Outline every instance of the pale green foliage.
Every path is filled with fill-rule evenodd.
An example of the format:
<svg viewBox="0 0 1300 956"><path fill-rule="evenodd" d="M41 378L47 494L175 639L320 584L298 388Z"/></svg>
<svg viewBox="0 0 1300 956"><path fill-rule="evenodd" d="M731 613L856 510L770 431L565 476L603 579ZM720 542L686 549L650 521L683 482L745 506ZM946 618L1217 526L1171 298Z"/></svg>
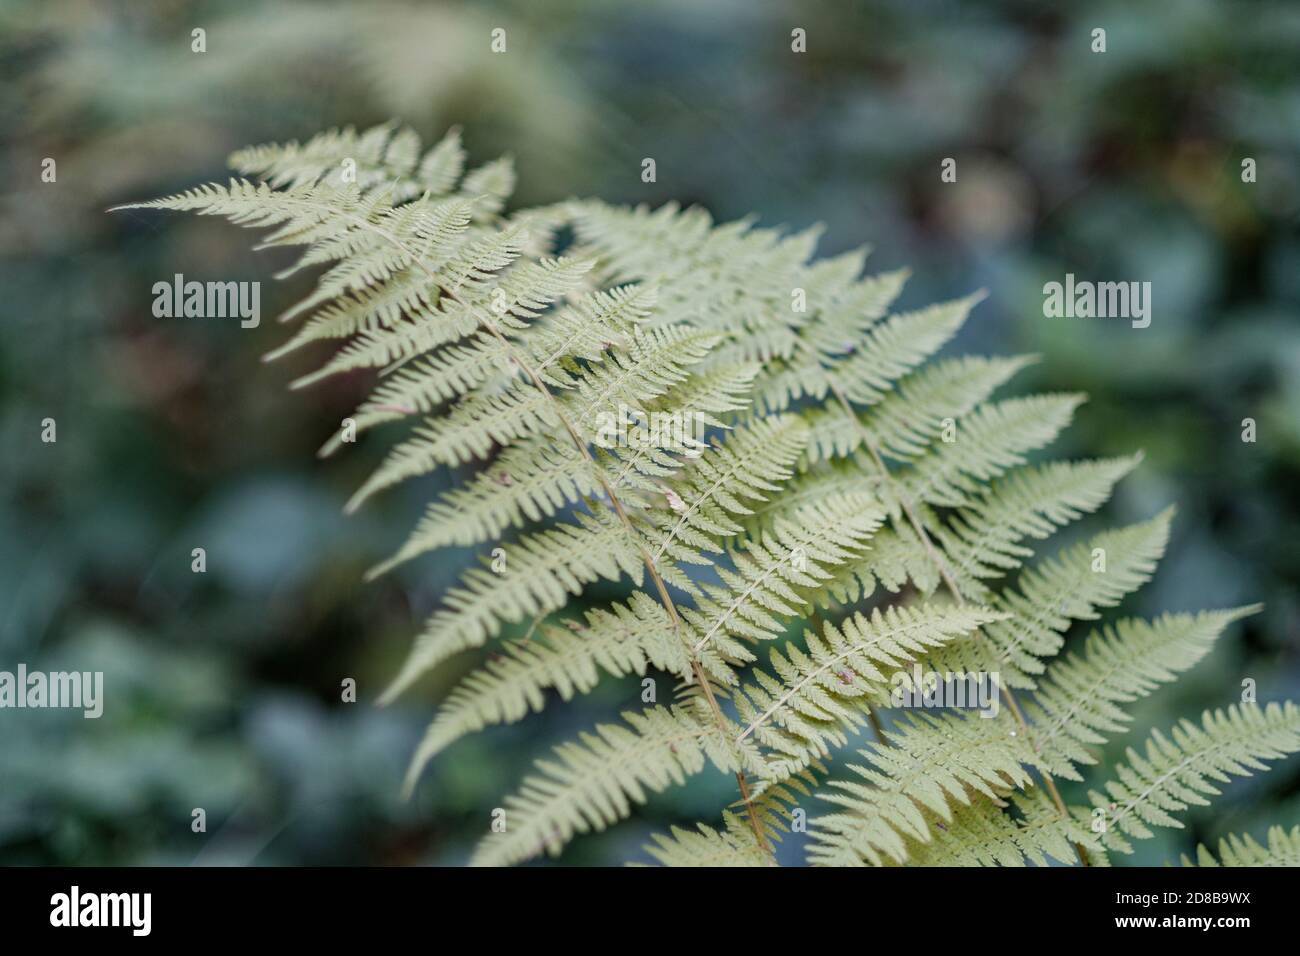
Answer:
<svg viewBox="0 0 1300 956"><path fill-rule="evenodd" d="M653 836L654 844L646 847L646 852L662 865L680 867L760 867L768 864L768 856L756 844L753 836L736 815L724 812L725 828L720 832L702 823L697 825L697 830L691 831L678 827L671 828L671 837L657 834Z"/></svg>
<svg viewBox="0 0 1300 956"><path fill-rule="evenodd" d="M1231 835L1220 841L1218 861L1204 845L1198 847L1195 865L1187 856L1183 856L1183 865L1239 867L1257 866L1286 867L1300 866L1300 826L1294 827L1288 832L1281 827L1270 827L1267 835L1268 845L1264 847L1250 835Z"/></svg>
<svg viewBox="0 0 1300 956"><path fill-rule="evenodd" d="M967 711L935 717L922 713L903 718L885 740L859 753L869 763L846 767L856 776L834 781L825 799L844 808L821 819L810 854L812 861L824 865L880 864L886 856L898 861L905 860L905 837L925 841L931 829L925 810L947 822L956 805L968 804L977 794L992 799L1002 787L1024 787L1032 783L1026 767L1036 765L1031 745L1002 719L987 719Z"/></svg>
<svg viewBox="0 0 1300 956"><path fill-rule="evenodd" d="M410 788L429 760L465 736L590 692L605 679L650 678L647 702L557 748L494 813L486 807L476 863L518 863L631 816L647 797L708 769L737 777L741 797L715 820L655 837L645 852L662 865L770 865L776 841L811 824L808 858L818 864L1015 865L1082 860L1098 866L1217 792L1216 785L1300 748L1300 713L1291 704L1233 707L1154 735L1078 807L1060 799L1055 780L1085 780L1109 738L1129 731L1131 705L1204 659L1225 628L1255 608L1102 623L1077 649L1061 654L1075 622L1096 620L1152 578L1168 540L1172 512L1079 538L1044 559L1037 545L1104 505L1141 456L1081 461L1039 460L1084 402L1076 393L994 397L1033 357L935 357L958 333L982 294L900 311L906 271L864 276L866 250L815 259L819 228L792 235L745 220L718 226L702 209L626 209L586 200L506 213L515 173L506 159L469 170L457 131L425 151L412 131L392 124L237 152L230 162L244 178L140 205L190 211L270 230L261 245L300 247L300 259L281 275L318 270L316 288L280 317L300 327L269 359L314 357L294 388L357 369L379 373L371 394L323 445L324 455L383 425L410 423L347 508L410 479L436 473L443 485L406 542L371 573L456 546L478 555L443 596L382 701L390 700L463 651L494 648L448 692L410 766ZM997 710L902 711L892 693L919 671L994 673L1003 692ZM1272 831L1268 847L1234 836L1219 849L1229 866L1296 861L1300 832ZM596 581L622 596L571 609Z"/></svg>
<svg viewBox="0 0 1300 956"><path fill-rule="evenodd" d="M655 706L638 713L624 713L627 726L600 725L574 742L557 747L552 758L538 762L536 774L526 779L518 793L506 799L507 829L484 840L472 861L481 864L511 863L528 858L543 849L555 853L575 834L607 825L629 815L632 804L644 802L648 791L657 792L703 770L708 762L727 772L756 764L756 756L747 752L738 760L734 743L700 706L671 708Z"/></svg>
<svg viewBox="0 0 1300 956"><path fill-rule="evenodd" d="M847 731L858 730L866 721L867 705L889 706L892 674L903 672L905 665L924 656L927 651L1005 616L981 608L928 605L917 608L902 606L874 610L869 617L858 612L837 627L827 622L821 635L810 632L806 635L807 652L792 644L787 650L773 649L770 656L774 676L757 667L737 700L739 715L747 725L741 737L752 736L764 746L780 755L791 770L803 769L816 757L829 755L831 747L847 743ZM789 772L772 760L778 772Z"/></svg>
<svg viewBox="0 0 1300 956"><path fill-rule="evenodd" d="M1264 759L1278 759L1300 748L1300 709L1290 702L1280 705L1234 705L1224 710L1205 712L1200 726L1184 718L1166 734L1154 729L1141 752L1129 747L1126 762L1115 769L1115 778L1103 784L1103 792L1089 791L1092 807L1102 810L1107 824L1103 839L1109 848L1125 852L1131 849L1127 838L1148 838L1151 826L1182 827L1174 814L1192 805L1208 805L1210 797L1220 794L1215 784L1228 782L1231 775L1244 776L1267 768Z"/></svg>
<svg viewBox="0 0 1300 956"><path fill-rule="evenodd" d="M546 702L545 690L554 688L565 701L596 686L602 671L613 676L644 675L650 666L671 673L687 673L688 665L684 647L676 638L662 608L641 591L626 604L588 610L584 624L566 620L563 625L543 625L535 637L505 642L500 655L466 677L447 697L430 727L411 767L412 779L433 756L464 735L492 724L518 720L530 711L540 711Z"/></svg>
<svg viewBox="0 0 1300 956"><path fill-rule="evenodd" d="M1073 860L1080 847L1094 865L1106 862L1089 828L1072 818L1062 818L1046 794L1038 787L1014 795L1009 803L1001 799L979 801L957 807L946 822L932 816L925 840L907 839L906 863L917 866L1022 866L1026 860L1037 866L1049 865L1051 860Z"/></svg>
<svg viewBox="0 0 1300 956"><path fill-rule="evenodd" d="M1108 734L1123 732L1131 719L1123 705L1138 699L1195 665L1211 650L1216 639L1231 622L1261 609L1257 606L1227 611L1163 616L1153 622L1125 619L1086 638L1081 653L1064 655L1050 669L1029 709L1041 756L1058 776L1079 778L1072 765L1095 763L1088 748L1106 742Z"/></svg>

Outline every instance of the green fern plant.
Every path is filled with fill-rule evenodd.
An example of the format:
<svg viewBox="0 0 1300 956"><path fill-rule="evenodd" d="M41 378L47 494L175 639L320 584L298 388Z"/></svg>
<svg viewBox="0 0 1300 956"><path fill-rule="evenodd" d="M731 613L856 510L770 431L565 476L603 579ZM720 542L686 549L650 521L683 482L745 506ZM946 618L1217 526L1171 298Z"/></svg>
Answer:
<svg viewBox="0 0 1300 956"><path fill-rule="evenodd" d="M301 247L298 269L321 269L314 291L281 317L300 324L269 360L328 342L333 352L294 388L354 369L378 370L377 386L321 450L324 455L381 424L413 424L348 504L348 510L409 478L477 463L470 477L436 497L406 542L372 574L441 548L471 546L485 555L444 596L382 700L389 701L454 656L492 645L495 650L443 700L413 760L407 782L460 738L590 692L603 678L650 674L673 683L672 700L631 710L554 750L504 803L504 829L484 836L473 863L519 863L630 816L648 797L706 771L735 776L737 799L714 820L656 836L646 852L663 865L772 865L775 842L808 823L808 861L831 865L1104 863L1218 792L1217 785L1300 748L1300 710L1292 704L1234 704L1151 735L1121 766L1095 774L1097 747L1130 729L1129 706L1196 664L1250 607L1103 624L1070 653L1060 653L1073 621L1095 621L1150 579L1167 545L1170 511L1041 557L1034 545L1100 507L1141 457L1030 463L1072 420L1080 394L993 397L1032 357L937 357L981 297L971 296L909 312L892 309L907 274L864 275L865 250L814 259L818 230L789 235L742 221L717 226L701 209L629 209L581 200L506 213L515 174L507 158L467 171L457 131L424 152L414 132L391 125L242 150L230 159L240 178L130 207L190 211L268 230L261 245ZM896 691L927 672L998 675L1002 702L994 717L964 709L900 710ZM1235 836L1198 864L1294 864L1298 832L1272 831L1267 846ZM575 614L572 600L600 580L624 585L625 598ZM1055 781L1086 780L1087 804L1067 805Z"/></svg>

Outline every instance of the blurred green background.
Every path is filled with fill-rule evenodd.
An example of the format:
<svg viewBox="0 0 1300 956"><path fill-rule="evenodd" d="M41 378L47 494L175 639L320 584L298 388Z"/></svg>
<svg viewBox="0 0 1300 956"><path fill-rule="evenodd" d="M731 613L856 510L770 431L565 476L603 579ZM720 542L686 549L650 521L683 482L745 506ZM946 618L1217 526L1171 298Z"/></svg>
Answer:
<svg viewBox="0 0 1300 956"><path fill-rule="evenodd" d="M520 205L590 194L614 201L703 203L721 220L755 212L764 224L826 222L823 253L871 243L873 269L913 266L905 307L985 286L991 290L954 349L1041 352L1044 361L1017 385L1088 391L1093 397L1056 451L1073 456L1147 451L1145 465L1123 484L1105 517L1133 521L1177 501L1176 533L1157 580L1125 609L1140 613L1266 601L1265 613L1234 629L1211 659L1145 705L1139 728L1238 700L1243 677L1257 680L1260 700L1300 697L1300 229L1300 5L1285 3L1178 0L1156 3L763 2L759 0L566 0L481 3L79 2L11 0L0 6L2 341L0 345L0 668L105 670L110 700L98 722L55 710L0 714L0 861L15 863L459 864L533 754L635 700L636 685L613 682L582 702L464 741L434 765L411 803L399 799L400 773L451 672L386 711L370 706L457 566L433 558L366 586L361 572L400 543L431 488L415 484L344 520L340 506L381 455L383 438L321 463L313 452L364 392L361 376L286 394L294 366L258 362L282 334L268 318L303 294L305 283L263 284L263 326L152 318L152 283L173 276L267 281L275 263L248 250L253 235L216 220L105 212L106 207L224 177L227 153L249 143L305 137L331 126L401 119L430 140L457 123L476 162L509 150L518 159ZM1143 844L1129 863L1158 863L1219 834L1300 822L1300 759L1232 787L1215 810ZM1065 274L1153 282L1154 322L1139 334L1119 323L1044 319L1041 285ZM636 857L646 833L669 822L714 819L732 786L708 775L604 836L577 841L565 862L608 863ZM507 28L508 54L488 52L494 26ZM358 680L361 703L340 702L342 678ZM207 548L208 573L190 573L190 550ZM942 158L958 160L958 183L940 184ZM44 417L57 419L57 444L38 441ZM40 182L42 158L57 159L57 184ZM808 53L791 53L790 30L807 30ZM644 156L657 159L658 183L640 182ZM1258 161L1258 183L1240 182L1244 156ZM1258 442L1240 441L1242 417L1257 419ZM1107 53L1090 52L1091 29L1107 29ZM193 28L207 30L207 53L190 52ZM207 810L208 832L190 832L194 807Z"/></svg>

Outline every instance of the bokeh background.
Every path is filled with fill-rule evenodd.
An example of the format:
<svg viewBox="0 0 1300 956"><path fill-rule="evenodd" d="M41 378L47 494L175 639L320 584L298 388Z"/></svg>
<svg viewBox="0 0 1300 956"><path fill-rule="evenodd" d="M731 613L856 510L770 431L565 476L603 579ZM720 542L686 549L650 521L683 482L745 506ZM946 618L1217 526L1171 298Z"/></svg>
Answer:
<svg viewBox="0 0 1300 956"><path fill-rule="evenodd" d="M248 143L306 137L325 127L402 119L431 140L458 123L475 160L514 153L522 205L587 194L615 201L704 203L722 220L754 212L764 224L826 222L824 253L870 242L873 268L914 267L904 306L984 286L990 290L955 349L1040 352L1044 361L1017 385L1088 391L1093 397L1056 451L1073 456L1147 451L1104 516L1133 521L1177 501L1176 535L1157 579L1124 609L1137 614L1264 601L1268 610L1233 630L1210 660L1145 705L1140 727L1237 700L1244 676L1257 680L1260 699L1300 698L1300 229L1300 6L1283 2L1040 3L529 0L467 3L101 2L10 0L0 6L0 276L0 668L104 670L112 696L100 721L54 710L0 714L0 860L11 863L460 864L531 755L633 701L635 686L613 682L586 700L462 742L435 764L411 803L399 799L400 772L451 673L386 710L370 706L457 565L433 558L368 586L360 574L399 544L431 488L411 486L344 520L340 506L382 453L374 440L324 463L313 452L363 392L363 377L287 394L292 367L258 362L280 330L151 317L151 284L173 276L269 281L268 260L248 250L251 234L214 220L105 212L106 207L223 177L226 154ZM1215 810L1143 844L1129 863L1156 864L1219 834L1300 822L1300 759L1231 787ZM1154 323L1140 334L1118 323L1044 319L1041 285L1065 274L1153 282ZM612 863L634 858L651 828L712 817L732 792L706 775L608 834L574 843L565 863ZM296 300L304 286L263 283L264 316ZM489 31L507 28L508 55L489 53ZM359 681L361 703L340 702L341 678ZM958 159L958 183L939 183L942 158ZM658 183L639 181L643 156L657 158ZM207 548L207 574L189 572L194 546ZM44 417L57 419L57 444L38 441ZM40 182L42 158L57 159L57 184ZM1090 30L1107 29L1107 53L1090 52ZM790 52L792 28L807 30L808 53ZM1242 417L1258 421L1258 442L1240 441ZM207 30L207 54L189 51L194 27ZM1258 161L1258 183L1240 182L1245 156ZM192 808L207 810L208 832L191 833Z"/></svg>

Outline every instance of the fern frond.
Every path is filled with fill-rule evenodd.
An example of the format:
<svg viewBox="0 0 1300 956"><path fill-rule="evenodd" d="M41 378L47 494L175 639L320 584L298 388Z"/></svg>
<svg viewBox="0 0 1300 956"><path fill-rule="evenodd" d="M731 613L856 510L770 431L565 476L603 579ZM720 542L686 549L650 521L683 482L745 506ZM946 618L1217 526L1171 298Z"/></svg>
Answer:
<svg viewBox="0 0 1300 956"><path fill-rule="evenodd" d="M803 590L814 589L833 576L828 569L859 554L885 517L870 495L847 495L802 507L790 520L779 519L755 537L747 537L731 555L736 569L717 568L725 587L703 585L705 595L696 608L682 612L694 630L693 645L697 654L709 647L729 658L747 662L755 659L746 642L773 638L783 630L784 623L809 605Z"/></svg>
<svg viewBox="0 0 1300 956"><path fill-rule="evenodd" d="M561 399L525 380L514 380L501 394L472 393L443 417L429 419L410 439L398 445L347 505L353 511L368 497L395 484L426 473L439 465L454 465L486 456L495 445L506 445L543 432L557 433L556 403L570 411L577 431L595 439L602 415L616 421L622 407L640 411L644 418L644 404L687 380L687 367L706 353L711 339L682 326L665 329L636 329L629 350L611 350L607 360L568 379L567 386L573 393Z"/></svg>
<svg viewBox="0 0 1300 956"><path fill-rule="evenodd" d="M819 298L842 299L847 296L826 296L824 291L812 286L812 297L817 307L813 320L800 329L801 335L786 347L769 347L763 380L756 398L759 407L769 413L784 411L801 398L823 399L827 395L834 370L841 366L845 379L851 379L857 369L848 367L845 354L853 354L876 321L885 314L901 290L908 275L907 270L899 270L856 282L847 301L818 302ZM927 329L919 314L899 315L888 321L904 328L903 334L915 334L918 338L912 364L920 361ZM895 349L898 343L883 330L876 335L887 339ZM904 369L893 367L893 374L900 375ZM866 348L876 347L879 343L870 340ZM752 349L754 343L748 342L741 348ZM807 281L795 275L789 281ZM887 361L879 370L890 367ZM901 359L902 353L889 357Z"/></svg>
<svg viewBox="0 0 1300 956"><path fill-rule="evenodd" d="M1208 848L1201 844L1197 849L1197 859L1194 864L1185 854L1182 858L1183 865L1206 867L1300 867L1300 826L1293 827L1289 832L1279 826L1273 826L1267 833L1268 847L1263 846L1250 835L1230 835L1219 842L1219 860L1215 858Z"/></svg>
<svg viewBox="0 0 1300 956"><path fill-rule="evenodd" d="M929 843L909 838L906 859L909 866L997 866L1020 867L1030 863L1039 866L1051 865L1053 860L1063 864L1075 861L1077 847L1083 847L1091 860L1097 860L1103 852L1095 834L1072 818L1062 819L1048 796L1038 787L1014 794L1010 802L1014 816L1001 801L977 800L955 809L949 822L932 818Z"/></svg>
<svg viewBox="0 0 1300 956"><path fill-rule="evenodd" d="M756 668L736 698L739 717L746 725L740 740L752 737L763 746L777 753L768 760L779 780L847 742L849 733L860 730L865 724L867 706L888 702L894 676L932 649L1007 615L970 605L948 607L926 605L916 608L895 605L882 612L878 607L869 616L858 613L837 627L826 622L821 635L807 631L807 653L792 645L784 652L774 647L769 656L774 676Z"/></svg>
<svg viewBox="0 0 1300 956"><path fill-rule="evenodd" d="M555 855L575 834L602 829L630 815L633 805L643 803L649 792L660 792L673 785L680 785L710 763L720 771L732 773L740 769L729 741L712 721L690 707L652 707L640 713L623 713L624 725L600 725L575 741L556 748L552 759L537 762L537 773L525 779L519 792L504 801L505 830L483 838L471 859L471 865L509 865L545 852Z"/></svg>
<svg viewBox="0 0 1300 956"><path fill-rule="evenodd" d="M870 551L858 558L849 560L833 571L833 580L826 582L822 591L841 604L850 605L867 598L874 591L877 582L894 595L910 583L923 595L932 595L939 585L940 577L931 551L907 523L896 523L879 531L872 540Z"/></svg>
<svg viewBox="0 0 1300 956"><path fill-rule="evenodd" d="M724 827L720 832L700 822L694 831L675 826L671 828L671 836L652 834L653 845L645 845L644 850L664 867L692 867L727 868L771 866L771 858L758 847L742 820L734 814L726 813L724 817Z"/></svg>
<svg viewBox="0 0 1300 956"><path fill-rule="evenodd" d="M343 340L358 333L394 328L405 322L414 323L433 319L439 298L437 290L432 290L424 275L415 270L408 271L377 287L361 289L338 296L315 312L289 340L264 355L263 360L268 362L276 360L314 342ZM311 308L317 300L313 297L304 308ZM282 319L296 315L291 309Z"/></svg>
<svg viewBox="0 0 1300 956"><path fill-rule="evenodd" d="M815 798L828 773L826 765L817 759L800 769L787 771L780 774L781 779L775 779L774 770L770 763L764 763L766 777L758 781L757 790L751 794L750 806L753 815L760 823L765 833L769 834L774 842L780 842L781 835L795 829L796 813L802 811L803 823L806 827L806 804ZM741 810L741 816L746 818L750 810ZM763 754L765 761L769 755Z"/></svg>
<svg viewBox="0 0 1300 956"><path fill-rule="evenodd" d="M596 360L608 346L627 342L624 329L600 326L577 326L570 316L560 313L555 318L500 337L481 330L460 344L450 344L400 368L382 380L352 417L352 437L378 424L437 409L439 405L469 393L495 376L511 377L519 373L514 353L522 353L542 377L559 386L567 383L547 373L561 356ZM510 271L493 291L503 313L536 317L538 312L576 287L590 267L590 262L554 259L524 264ZM332 374L361 367L368 357L370 365L388 364L394 357L391 346L402 339L401 330L395 335L378 335L368 339L366 350L346 350L321 369L291 383L296 389ZM342 439L338 436L323 451L331 453Z"/></svg>
<svg viewBox="0 0 1300 956"><path fill-rule="evenodd" d="M689 368L700 361L716 341L716 337L685 326L673 326L664 328L635 328L629 349L610 349L605 361L576 380L576 395L570 401L575 407L575 423L581 431L596 428L595 421L602 415L617 415L620 406L630 409L641 418L648 418L646 403L662 396L671 388L682 385L689 379Z"/></svg>
<svg viewBox="0 0 1300 956"><path fill-rule="evenodd" d="M831 570L831 574L818 585L814 596L819 606L830 607L829 601L850 607L873 594L878 582L895 594L910 581L925 593L932 592L938 581L937 569L930 552L908 525L883 526L873 538L868 551L846 559ZM754 514L742 522L748 534L758 534L778 521L790 521L801 509L820 502L836 500L845 495L871 495L873 501L883 493L884 481L878 476L866 476L854 465L838 464L812 470L795 478L769 502L756 506Z"/></svg>
<svg viewBox="0 0 1300 956"><path fill-rule="evenodd" d="M932 445L929 453L917 459L907 471L900 473L899 480L904 492L912 501L947 507L968 506L986 483L1013 467L1024 464L1024 454L1047 446L1070 423L1075 409L1085 400L1081 394L1038 395L982 405L969 415L955 422L955 440Z"/></svg>
<svg viewBox="0 0 1300 956"><path fill-rule="evenodd" d="M373 208L373 200L368 200L355 186L338 188L315 185L302 185L284 190L273 189L270 185L232 178L228 185L209 183L159 199L113 207L113 211L133 209L162 209L225 217L235 224L250 228L263 228L288 224L293 232L305 232L325 226L337 230L346 230L359 216L358 211Z"/></svg>
<svg viewBox="0 0 1300 956"><path fill-rule="evenodd" d="M595 493L599 485L594 474L584 466L580 454L571 446L554 443L548 438L535 438L514 444L466 485L451 488L431 503L403 546L392 556L366 573L371 579L404 562L441 547L471 545L498 538L508 527L520 528L555 514L560 509Z"/></svg>
<svg viewBox="0 0 1300 956"><path fill-rule="evenodd" d="M461 186L461 194L476 198L476 219L486 220L500 213L514 190L517 178L512 158L507 156L489 162L466 173Z"/></svg>
<svg viewBox="0 0 1300 956"><path fill-rule="evenodd" d="M810 464L827 459L847 457L861 446L864 434L869 435L881 452L902 462L921 455L940 433L945 418L956 420L968 414L1017 372L1035 360L1031 357L1023 356L1012 358L964 357L937 361L909 374L899 381L897 388L865 412L851 414L835 403L809 414L813 434L807 459Z"/></svg>
<svg viewBox="0 0 1300 956"><path fill-rule="evenodd" d="M791 469L807 442L807 428L798 416L790 415L757 420L736 430L723 442L706 451L682 475L667 483L673 494L674 506L670 514L659 519L660 532L655 557L677 552L682 544L693 550L719 552L718 540L740 534L744 528L732 517L751 514L751 505L764 501L793 475Z"/></svg>
<svg viewBox="0 0 1300 956"><path fill-rule="evenodd" d="M513 380L501 394L475 394L443 416L426 418L423 424L415 429L412 437L394 447L379 467L354 494L344 509L351 514L373 495L409 479L426 474L441 465L459 465L472 460L485 458L496 445L504 446L548 430L560 429L551 394L521 380Z"/></svg>
<svg viewBox="0 0 1300 956"><path fill-rule="evenodd" d="M548 437L536 436L515 442L465 486L451 488L430 505L406 542L395 555L366 573L371 579L401 563L440 547L473 545L497 537L508 528L522 528L529 522L541 521L599 491L598 476L571 444L557 443ZM636 426L629 430L628 447L597 457L611 486L617 490L627 485L660 490L662 481L683 467L684 459L699 455L699 450L665 431ZM699 416L737 410L752 378L752 368L733 368L692 375L686 383L675 387L655 402L650 414L661 411L682 419L689 413ZM720 423L710 416L709 423Z"/></svg>
<svg viewBox="0 0 1300 956"><path fill-rule="evenodd" d="M441 295L418 270L412 269L372 290L364 290L337 298L309 320L298 333L281 347L266 354L263 361L272 361L303 345L323 339L337 340L350 339L316 370L295 380L295 387L301 388L327 377L352 370L381 368L464 338L482 327L475 313L463 304Z"/></svg>
<svg viewBox="0 0 1300 956"><path fill-rule="evenodd" d="M750 533L779 519L790 519L800 508L847 494L873 493L881 482L866 479L858 468L846 463L833 462L795 475L782 489L782 493L754 506L753 513L741 521Z"/></svg>
<svg viewBox="0 0 1300 956"><path fill-rule="evenodd" d="M806 319L800 312L795 314L802 340L811 352L822 356L825 362L833 364L848 351L857 347L866 333L887 315L910 276L910 270L905 268L862 278L849 278L849 269L861 273L865 252L857 250L838 257L817 261L800 270L808 286L810 313Z"/></svg>
<svg viewBox="0 0 1300 956"><path fill-rule="evenodd" d="M749 395L756 368L751 366L693 367L688 380L670 388L662 395L648 404L650 423L637 422L630 428L626 446L602 450L602 458L609 460L614 489L625 487L657 493L670 489L663 480L681 471L706 453L710 443L697 439L697 432L710 428L728 429L729 414L748 407ZM655 426L655 415L670 424L667 428Z"/></svg>
<svg viewBox="0 0 1300 956"><path fill-rule="evenodd" d="M1200 726L1184 718L1167 735L1155 729L1141 752L1128 748L1127 763L1117 766L1114 778L1103 785L1102 792L1089 791L1092 807L1105 813L1106 828L1102 839L1109 850L1131 854L1129 839L1149 839L1154 826L1181 828L1183 824L1172 815L1191 806L1209 805L1209 798L1221 793L1215 784L1228 782L1232 776L1249 776L1254 772L1268 769L1263 760L1279 759L1300 749L1300 707L1290 704L1232 705L1225 710L1205 711Z"/></svg>
<svg viewBox="0 0 1300 956"><path fill-rule="evenodd" d="M417 184L434 195L438 195L450 192L460 178L464 169L466 156L461 140L459 127L452 127L440 141L427 151L420 161L416 176Z"/></svg>
<svg viewBox="0 0 1300 956"><path fill-rule="evenodd" d="M948 342L965 321L973 307L985 297L983 292L910 312L898 314L871 328L849 354L833 363L829 373L840 386L848 399L855 404L870 405L881 400L895 381L935 353Z"/></svg>
<svg viewBox="0 0 1300 956"><path fill-rule="evenodd" d="M953 819L952 805L969 805L976 793L995 800L999 791L1031 783L1025 767L1036 761L1026 739L1016 735L1014 723L1000 717L987 719L971 712L954 712L938 717L913 712L885 735L892 746L874 745L860 753L869 763L848 766L857 779L831 781L832 791L822 796L843 809L814 821L809 858L815 865L880 865L886 857L901 862L907 857L907 838L928 843L931 831L925 812L929 811L946 825Z"/></svg>
<svg viewBox="0 0 1300 956"><path fill-rule="evenodd" d="M340 296L373 287L381 283L393 283L402 289L428 280L427 276L448 265L463 247L480 235L470 226L473 210L473 201L456 198L433 200L426 198L397 207L390 206L386 197L376 194L364 197L364 206L324 220L321 225L308 230L287 226L264 237L258 248L288 245L308 245L295 264L277 273L277 278L286 279L304 268L328 265L311 293L281 314L277 320L283 324Z"/></svg>
<svg viewBox="0 0 1300 956"><path fill-rule="evenodd" d="M894 594L911 581L923 593L931 593L939 583L938 571L930 551L907 523L893 523L880 529L871 540L869 551L842 561L818 587L818 595L845 605L852 605L872 595L878 582ZM854 466L817 470L792 481L775 500L756 509L754 516L746 522L747 531L753 534L777 521L790 519L805 507L824 501L835 500L846 494L884 496L884 482L877 478L866 477Z"/></svg>
<svg viewBox="0 0 1300 956"><path fill-rule="evenodd" d="M443 608L433 614L401 670L380 699L386 703L437 664L460 651L481 645L504 625L561 609L568 596L580 594L584 586L600 579L615 581L627 574L639 587L644 571L640 552L618 520L604 508L595 508L592 515L576 514L577 524L562 524L524 537L499 549L500 574L491 570L488 559L464 573L459 584L446 593Z"/></svg>
<svg viewBox="0 0 1300 956"><path fill-rule="evenodd" d="M355 183L361 188L388 187L396 190L400 199L426 191L436 195L448 192L459 177L464 158L458 130L453 129L421 159L419 137L411 130L387 122L358 134L352 127L319 133L305 143L271 144L248 147L232 154L228 161L231 168L245 175L260 177L276 187L317 183L323 180L341 186L347 161L354 164Z"/></svg>
<svg viewBox="0 0 1300 956"><path fill-rule="evenodd" d="M544 368L563 357L597 358L612 345L627 346L632 328L650 317L657 298L656 291L652 287L634 286L598 290L575 301L571 305L549 317L529 338L530 351ZM590 260L582 260L585 272L590 266Z"/></svg>
<svg viewBox="0 0 1300 956"><path fill-rule="evenodd" d="M947 554L958 580L997 577L1017 567L1034 552L1018 543L1024 538L1045 539L1061 527L1100 507L1108 500L1115 484L1140 463L1141 456L1080 462L1055 462L1016 470L997 480L966 507L958 509L936 536Z"/></svg>
<svg viewBox="0 0 1300 956"><path fill-rule="evenodd" d="M509 156L470 169L456 129L426 152L413 130L391 124L328 131L301 143L252 147L230 157L241 177L129 207L191 211L266 230L256 248L297 247L296 260L276 277L316 271L315 287L278 318L302 322L267 360L302 350L319 359L292 383L296 389L348 371L379 371L372 391L320 450L327 455L377 425L411 422L346 506L431 471L452 474L403 545L371 575L427 552L459 545L485 552L446 592L381 701L386 702L451 656L509 636L449 692L414 756L406 782L411 788L428 760L464 736L589 692L602 681L660 672L673 680L674 706L655 706L561 746L500 810L473 863L515 863L627 817L637 803L709 767L737 777L739 796L715 824L655 837L647 852L662 865L766 865L783 833L801 829L805 801L824 796L838 811L815 821L809 859L820 864L1015 865L1079 859L1097 865L1217 791L1213 785L1300 747L1300 711L1293 705L1228 709L1156 734L1085 807L1064 804L1053 777L1080 779L1106 737L1129 727L1128 705L1201 660L1224 627L1254 608L1103 623L1076 653L1055 659L1074 621L1094 620L1150 579L1168 541L1170 514L1090 537L1032 564L1035 543L1099 508L1141 457L1029 464L1072 420L1079 394L992 398L1032 357L938 359L982 295L895 312L907 270L865 275L866 248L814 260L822 229L758 228L756 216L719 224L702 208L621 208L583 199L506 213L517 176ZM1003 711L876 716L911 669L992 676L1007 698ZM1270 832L1269 847L1235 836L1220 846L1226 865L1297 860L1300 833ZM822 764L869 724L879 735L847 777ZM597 581L620 591L577 620L565 609ZM771 667L753 666L765 642Z"/></svg>
<svg viewBox="0 0 1300 956"><path fill-rule="evenodd" d="M1262 609L1259 605L1231 610L1162 616L1152 622L1128 619L1089 635L1080 653L1067 655L1051 664L1026 715L1033 721L1033 740L1053 776L1081 780L1073 765L1096 763L1088 748L1107 742L1106 734L1124 730L1131 719L1122 705L1148 695L1157 685L1173 680L1208 654L1217 638L1229 624Z"/></svg>
<svg viewBox="0 0 1300 956"><path fill-rule="evenodd" d="M546 691L553 688L565 702L595 687L602 672L616 678L631 674L644 675L650 666L687 678L691 669L681 637L675 633L664 609L643 592L635 592L628 602L587 611L584 625L566 621L567 626L543 626L534 638L508 642L484 667L468 674L444 701L411 762L407 780L409 789L429 760L461 737L495 724L514 722L543 709Z"/></svg>
<svg viewBox="0 0 1300 956"><path fill-rule="evenodd" d="M1111 607L1149 580L1167 544L1172 508L1150 520L1100 534L1085 542L1062 550L1056 557L1035 563L1022 572L1016 586L997 595L993 607L1013 614L1011 619L994 623L983 630L988 646L965 645L940 651L935 669L998 672L1005 685L1018 689L1034 689L1036 676L1043 673L1045 660L1058 652L1071 621L1096 619L1100 608Z"/></svg>

